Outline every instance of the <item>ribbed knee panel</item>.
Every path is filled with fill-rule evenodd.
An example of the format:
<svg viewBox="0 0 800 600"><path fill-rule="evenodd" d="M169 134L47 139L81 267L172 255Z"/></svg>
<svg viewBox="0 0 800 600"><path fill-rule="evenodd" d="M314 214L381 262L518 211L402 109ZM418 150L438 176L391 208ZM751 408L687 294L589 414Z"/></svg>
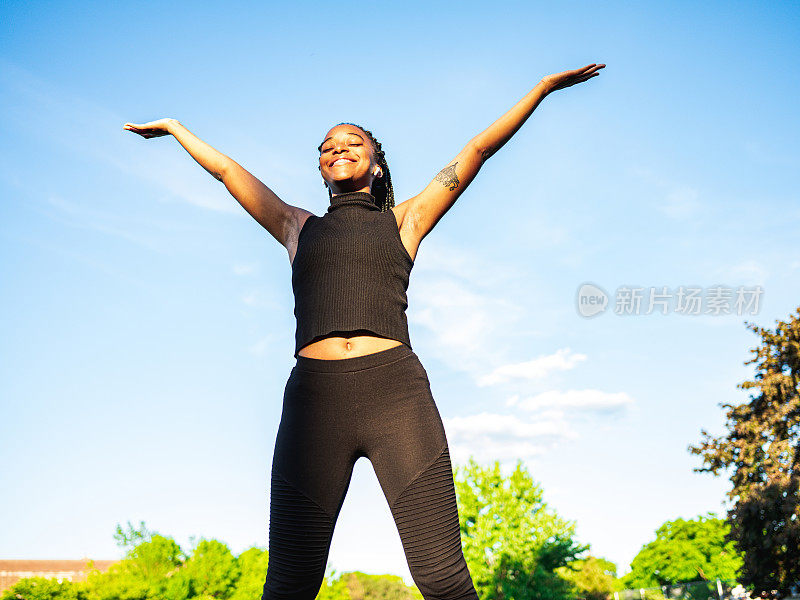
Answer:
<svg viewBox="0 0 800 600"><path fill-rule="evenodd" d="M462 550L456 498L449 450L446 445L440 456L408 485L391 508L402 542L412 577L426 600L476 600L478 596L474 588Z"/></svg>
<svg viewBox="0 0 800 600"><path fill-rule="evenodd" d="M333 520L323 509L296 488L277 471L273 469L271 486L268 561L267 575L261 600L313 600L317 595L323 581L333 529Z"/></svg>

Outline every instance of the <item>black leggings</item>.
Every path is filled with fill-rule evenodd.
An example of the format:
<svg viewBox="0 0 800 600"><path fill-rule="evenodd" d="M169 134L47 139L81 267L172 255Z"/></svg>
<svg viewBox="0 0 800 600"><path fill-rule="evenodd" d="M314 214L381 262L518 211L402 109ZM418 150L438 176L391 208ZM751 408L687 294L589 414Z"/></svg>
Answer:
<svg viewBox="0 0 800 600"><path fill-rule="evenodd" d="M454 482L447 441L440 414L432 396L427 374L415 352L403 344L373 354L338 360L325 360L299 356L285 387L281 419L275 445L271 474L268 569L261 600L314 600L322 584L334 528L349 485L355 461L362 456L369 458L394 518L413 580L426 600L478 600L462 550Z"/></svg>

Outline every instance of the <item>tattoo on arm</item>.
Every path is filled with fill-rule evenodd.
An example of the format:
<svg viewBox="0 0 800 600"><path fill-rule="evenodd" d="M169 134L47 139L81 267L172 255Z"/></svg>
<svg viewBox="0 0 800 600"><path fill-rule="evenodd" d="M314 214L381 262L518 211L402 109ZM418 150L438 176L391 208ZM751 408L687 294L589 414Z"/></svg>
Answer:
<svg viewBox="0 0 800 600"><path fill-rule="evenodd" d="M434 179L442 183L445 187L449 187L452 192L460 183L456 174L456 168L457 162L452 165L446 167L439 172Z"/></svg>

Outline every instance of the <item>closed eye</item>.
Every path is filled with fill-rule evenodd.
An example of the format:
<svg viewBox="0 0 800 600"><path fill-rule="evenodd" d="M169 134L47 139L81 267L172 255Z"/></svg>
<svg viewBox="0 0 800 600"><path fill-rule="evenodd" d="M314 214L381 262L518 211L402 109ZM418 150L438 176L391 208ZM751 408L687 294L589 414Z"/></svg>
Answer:
<svg viewBox="0 0 800 600"><path fill-rule="evenodd" d="M318 150L322 153L328 152L334 148L334 146L329 146L323 147L321 144L318 148ZM363 145L363 142L358 140L348 141L348 146L359 146Z"/></svg>

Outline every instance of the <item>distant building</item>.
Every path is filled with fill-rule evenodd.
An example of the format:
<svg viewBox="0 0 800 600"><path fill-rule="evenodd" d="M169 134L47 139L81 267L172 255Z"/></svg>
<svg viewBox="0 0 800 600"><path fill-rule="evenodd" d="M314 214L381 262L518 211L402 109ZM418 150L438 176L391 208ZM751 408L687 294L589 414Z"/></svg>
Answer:
<svg viewBox="0 0 800 600"><path fill-rule="evenodd" d="M73 560L6 560L0 559L0 593L14 585L18 580L28 577L42 577L55 579L59 581L79 581L84 580L89 571L89 559ZM93 560L93 567L101 571L105 571L117 560Z"/></svg>

